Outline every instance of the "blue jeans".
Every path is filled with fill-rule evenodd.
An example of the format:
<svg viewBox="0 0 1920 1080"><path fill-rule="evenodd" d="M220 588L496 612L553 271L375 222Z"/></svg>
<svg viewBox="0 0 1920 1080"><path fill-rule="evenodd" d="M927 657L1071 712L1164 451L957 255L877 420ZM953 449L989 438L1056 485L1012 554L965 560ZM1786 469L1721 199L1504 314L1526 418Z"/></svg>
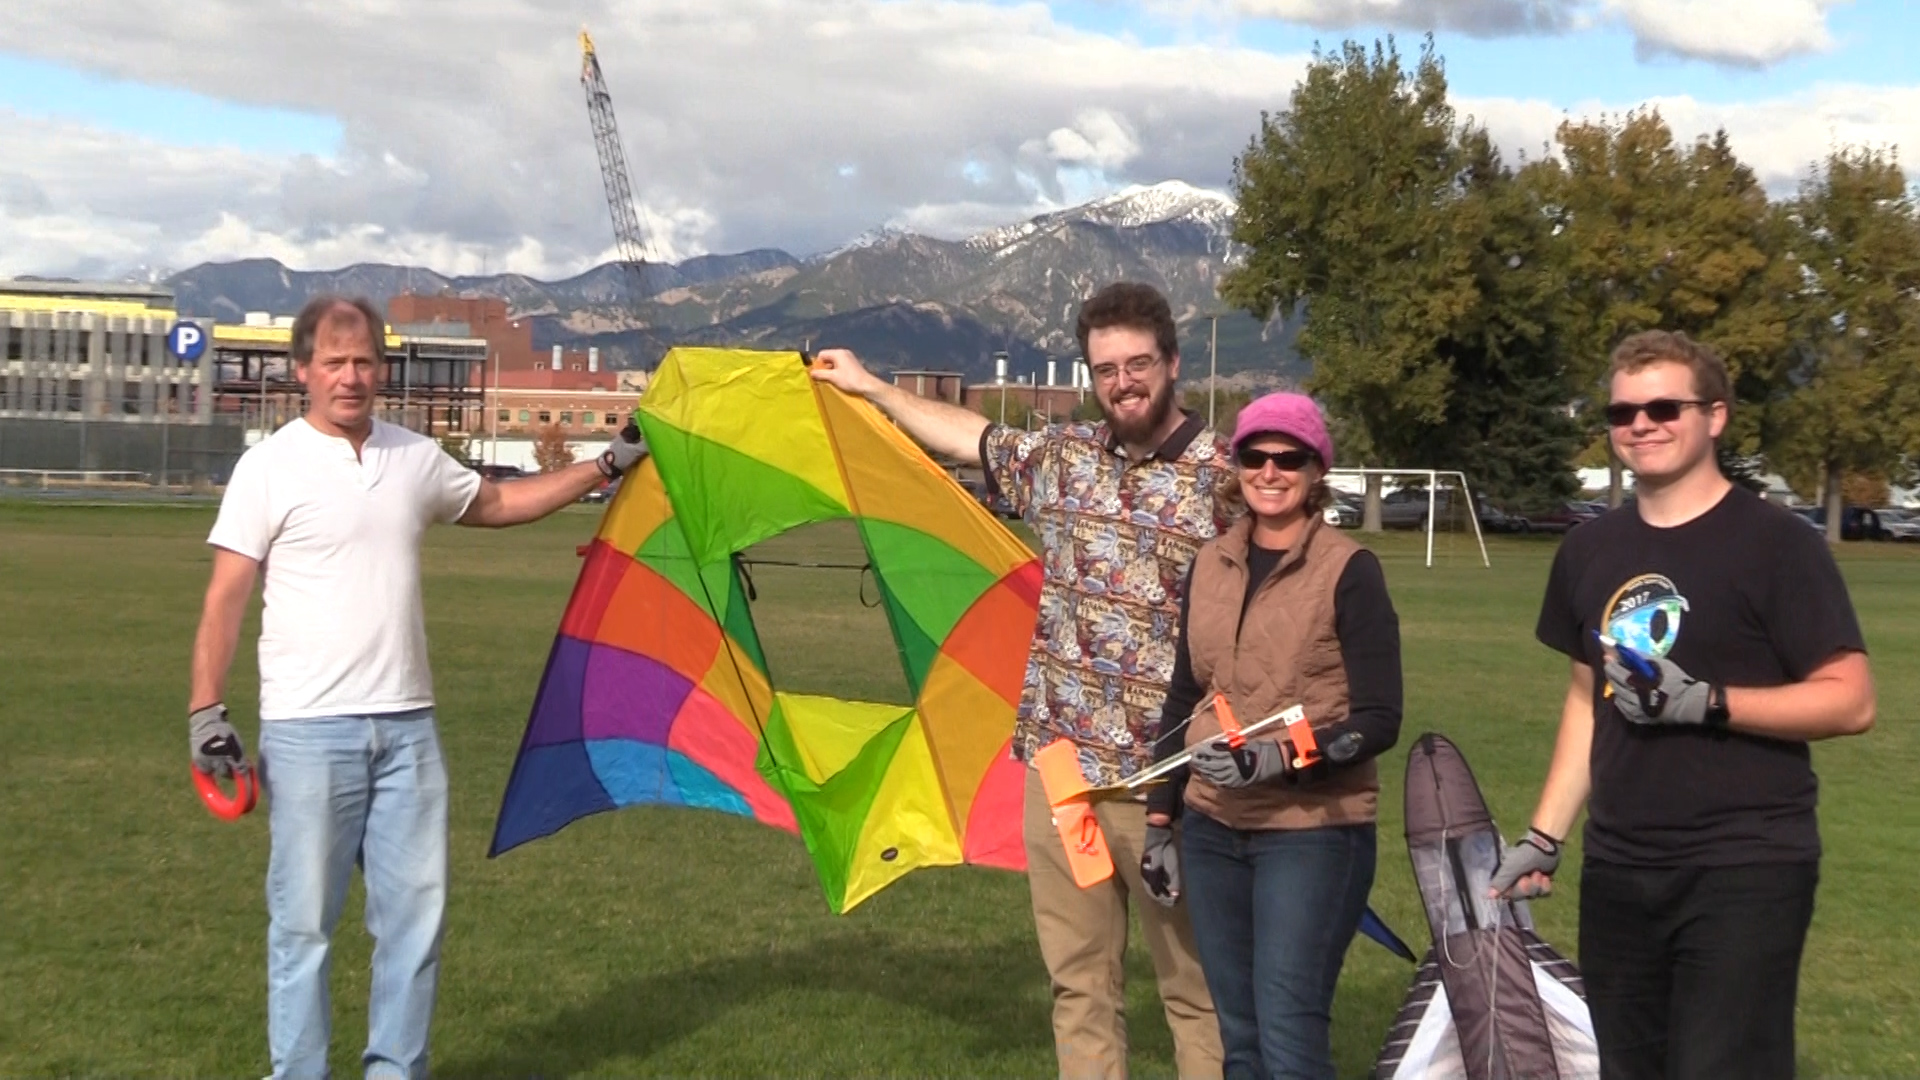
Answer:
<svg viewBox="0 0 1920 1080"><path fill-rule="evenodd" d="M1334 1078L1330 1041L1331 1008L1338 976L1366 905L1375 870L1376 830L1372 824L1297 830L1236 830L1190 808L1183 818L1181 854L1188 906L1201 963L1219 1017L1226 1078Z"/></svg>
<svg viewBox="0 0 1920 1080"><path fill-rule="evenodd" d="M447 778L431 708L403 713L264 722L260 739L261 775L270 804L271 853L267 878L269 1039L274 1077L323 1077L328 1074L330 945L356 861L366 881L365 923L374 941L367 1048L362 1059L368 1076L426 1076L429 1029L436 991L447 881Z"/></svg>

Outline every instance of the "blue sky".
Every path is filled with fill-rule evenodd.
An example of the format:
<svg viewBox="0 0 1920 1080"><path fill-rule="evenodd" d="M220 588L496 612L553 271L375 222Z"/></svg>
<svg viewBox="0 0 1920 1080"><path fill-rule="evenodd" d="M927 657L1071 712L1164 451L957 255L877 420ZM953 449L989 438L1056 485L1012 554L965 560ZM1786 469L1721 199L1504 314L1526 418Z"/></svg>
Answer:
<svg viewBox="0 0 1920 1080"><path fill-rule="evenodd" d="M338 148L343 126L335 117L249 105L146 82L117 79L71 65L13 54L0 47L0 108L25 116L76 120L98 127L142 135L184 147L230 146L276 153L330 153Z"/></svg>
<svg viewBox="0 0 1920 1080"><path fill-rule="evenodd" d="M318 7L299 0L207 0L161 8L158 0L7 0L0 4L0 273L112 274L128 267L271 255L304 269L368 260L417 263L452 273L512 269L549 278L577 272L610 255L600 184L577 81L577 29L591 25L619 110L640 212L663 258L767 246L817 253L883 224L954 238L1131 185L1176 180L1222 189L1262 110L1281 110L1313 47L1393 33L1410 55L1433 25L1458 110L1480 121L1508 151L1540 152L1561 119L1657 102L1681 139L1723 128L1772 192L1785 194L1836 144L1920 147L1920 19L1905 0L862 0L413 0L416 18L376 21L359 0ZM1543 14L1561 29L1538 33L1521 16Z"/></svg>

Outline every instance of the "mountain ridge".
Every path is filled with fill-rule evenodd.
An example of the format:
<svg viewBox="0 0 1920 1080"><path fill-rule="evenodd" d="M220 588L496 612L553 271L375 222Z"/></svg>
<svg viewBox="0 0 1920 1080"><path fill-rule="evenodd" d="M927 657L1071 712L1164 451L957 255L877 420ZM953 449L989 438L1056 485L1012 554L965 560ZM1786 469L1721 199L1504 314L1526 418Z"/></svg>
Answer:
<svg viewBox="0 0 1920 1080"><path fill-rule="evenodd" d="M1188 378L1206 361L1211 321L1219 318L1221 374L1247 373L1298 382L1305 370L1292 346L1292 327L1230 311L1216 297L1220 277L1239 258L1231 239L1233 203L1226 195L1175 181L1138 187L955 240L884 227L806 260L773 248L697 256L675 264L647 264L638 297L619 264L604 264L555 282L518 274L447 276L425 268L364 263L329 271L297 271L268 258L201 264L168 277L184 313L236 321L252 310L288 315L313 295L328 291L367 296L382 305L402 291L503 297L516 317L533 318L536 344L594 344L614 366L649 367L675 343L777 348L844 343L873 353L877 367L953 368L980 380L991 374L993 352L1008 351L1014 373L1039 376L1047 359L1072 360L1079 352L1073 329L1079 303L1094 290L1114 280L1145 280L1166 292L1181 326Z"/></svg>

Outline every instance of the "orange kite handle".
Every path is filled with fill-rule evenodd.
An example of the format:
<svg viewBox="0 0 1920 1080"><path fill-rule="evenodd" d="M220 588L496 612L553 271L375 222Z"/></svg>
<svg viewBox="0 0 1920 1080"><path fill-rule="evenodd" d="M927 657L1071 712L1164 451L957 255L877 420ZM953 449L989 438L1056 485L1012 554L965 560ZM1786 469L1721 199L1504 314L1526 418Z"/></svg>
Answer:
<svg viewBox="0 0 1920 1080"><path fill-rule="evenodd" d="M257 776L251 768L242 767L234 773L234 794L228 795L213 776L190 766L194 784L208 810L222 820L235 821L252 810L256 805L259 788Z"/></svg>
<svg viewBox="0 0 1920 1080"><path fill-rule="evenodd" d="M1297 717L1289 719L1286 725L1287 739L1294 749L1295 757L1292 764L1295 769L1304 769L1320 761L1322 757L1313 729L1303 713Z"/></svg>
<svg viewBox="0 0 1920 1080"><path fill-rule="evenodd" d="M1111 856L1089 797L1090 786L1080 768L1077 751L1070 739L1056 739L1034 755L1033 763L1039 773L1050 808L1053 822L1060 836L1072 876L1079 887L1086 888L1111 878L1114 869Z"/></svg>
<svg viewBox="0 0 1920 1080"><path fill-rule="evenodd" d="M1228 745L1237 750L1245 745L1245 740L1241 726L1231 709L1224 694L1216 693L1212 701L1214 710Z"/></svg>

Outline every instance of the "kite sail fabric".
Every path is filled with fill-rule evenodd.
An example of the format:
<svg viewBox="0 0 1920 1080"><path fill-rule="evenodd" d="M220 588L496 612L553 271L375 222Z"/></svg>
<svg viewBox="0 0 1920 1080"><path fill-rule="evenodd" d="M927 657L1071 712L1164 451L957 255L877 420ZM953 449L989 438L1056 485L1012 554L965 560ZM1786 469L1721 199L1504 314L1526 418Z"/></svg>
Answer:
<svg viewBox="0 0 1920 1080"><path fill-rule="evenodd" d="M1407 766L1405 809L1407 842L1435 944L1420 966L1373 1069L1373 1080L1588 1080L1599 1076L1598 1052L1578 970L1535 933L1525 902L1491 900L1486 894L1503 846L1474 777L1456 746L1442 736L1427 733L1414 743Z"/></svg>
<svg viewBox="0 0 1920 1080"><path fill-rule="evenodd" d="M1020 830L1023 771L1008 751L1036 614L1041 569L1031 552L872 406L810 379L802 353L677 348L665 356L638 410L651 455L622 485L592 542L553 647L500 811L490 855L547 835L588 814L634 805L678 805L726 811L801 833L833 910L842 913L916 867L964 863L1025 869ZM835 520L852 521L864 545L913 699L911 706L864 703L783 692L764 656L735 559L750 546L799 526Z"/></svg>

